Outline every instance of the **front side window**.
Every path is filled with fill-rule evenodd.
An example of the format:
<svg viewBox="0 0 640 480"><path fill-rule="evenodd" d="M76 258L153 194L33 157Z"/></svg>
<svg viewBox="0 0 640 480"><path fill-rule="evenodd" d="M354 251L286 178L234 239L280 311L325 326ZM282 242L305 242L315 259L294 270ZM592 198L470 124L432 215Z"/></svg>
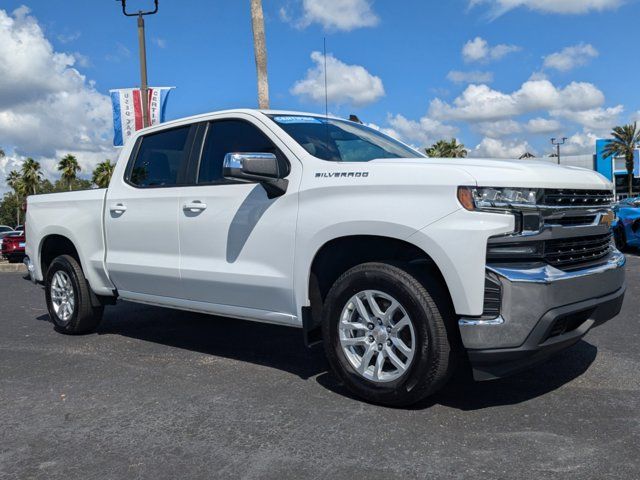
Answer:
<svg viewBox="0 0 640 480"><path fill-rule="evenodd" d="M376 159L411 158L422 157L423 155L388 136L374 129L352 122L328 118L311 116L296 116L270 115L271 119L275 122L310 154L323 160L347 162L366 162Z"/></svg>
<svg viewBox="0 0 640 480"><path fill-rule="evenodd" d="M179 173L187 159L188 153L187 143L191 126L186 126L143 136L139 146L136 157L129 174L129 182L139 187L156 187L177 185Z"/></svg>
<svg viewBox="0 0 640 480"><path fill-rule="evenodd" d="M273 143L259 128L248 122L240 120L218 120L210 123L202 154L198 178L198 184L210 184L229 183L223 176L223 161L227 153L272 153L282 160L282 155Z"/></svg>

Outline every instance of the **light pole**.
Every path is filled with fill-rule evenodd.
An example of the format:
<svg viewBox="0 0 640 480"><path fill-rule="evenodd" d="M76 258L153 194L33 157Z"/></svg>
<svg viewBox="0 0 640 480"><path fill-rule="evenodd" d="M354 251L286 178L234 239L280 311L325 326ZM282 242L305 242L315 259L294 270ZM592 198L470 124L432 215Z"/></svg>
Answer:
<svg viewBox="0 0 640 480"><path fill-rule="evenodd" d="M552 138L551 141L552 145L556 146L557 150L557 161L559 166L560 164L560 146L565 144L565 143L567 139L568 138L564 137L560 140L556 139L557 138Z"/></svg>
<svg viewBox="0 0 640 480"><path fill-rule="evenodd" d="M158 12L158 0L154 0L154 9L149 11L144 11L140 10L136 13L129 13L126 9L126 0L115 0L121 3L123 14L129 17L134 16L138 16L138 33L139 47L140 63L141 85L141 97L143 120L143 127L148 127L150 123L149 118L148 87L147 76L146 53L145 28L144 16L154 14Z"/></svg>

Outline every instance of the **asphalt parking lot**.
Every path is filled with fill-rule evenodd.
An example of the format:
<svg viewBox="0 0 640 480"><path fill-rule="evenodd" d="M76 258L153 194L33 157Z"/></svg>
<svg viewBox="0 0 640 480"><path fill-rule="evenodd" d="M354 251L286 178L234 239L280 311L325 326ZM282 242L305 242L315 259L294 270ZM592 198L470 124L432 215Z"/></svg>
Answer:
<svg viewBox="0 0 640 480"><path fill-rule="evenodd" d="M518 376L488 383L474 383L462 374L438 396L408 411L378 407L351 398L328 372L321 350L307 351L297 330L123 303L108 309L98 333L74 338L56 333L48 320L42 290L17 273L0 273L0 478L32 478L99 479L122 478L507 478L640 478L640 257L630 256L628 266L628 290L622 314L552 360Z"/></svg>

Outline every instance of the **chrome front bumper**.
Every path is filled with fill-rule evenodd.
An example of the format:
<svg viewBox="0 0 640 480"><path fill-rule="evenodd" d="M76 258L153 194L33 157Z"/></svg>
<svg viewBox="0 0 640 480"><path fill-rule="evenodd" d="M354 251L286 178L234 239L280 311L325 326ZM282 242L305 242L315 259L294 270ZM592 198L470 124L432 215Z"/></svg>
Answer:
<svg viewBox="0 0 640 480"><path fill-rule="evenodd" d="M495 378L507 373L518 365L509 365L511 360L520 360L514 363L527 363L527 357L541 357L544 352L555 352L562 346L568 346L578 341L590 328L612 318L619 312L625 292L625 277L624 268L626 261L623 254L614 250L603 264L575 271L566 272L550 266L528 269L504 268L488 268L500 281L502 292L500 317L490 320L463 318L459 320L462 341L467 350L477 379ZM557 328L559 321L572 321L572 329L564 332Z"/></svg>

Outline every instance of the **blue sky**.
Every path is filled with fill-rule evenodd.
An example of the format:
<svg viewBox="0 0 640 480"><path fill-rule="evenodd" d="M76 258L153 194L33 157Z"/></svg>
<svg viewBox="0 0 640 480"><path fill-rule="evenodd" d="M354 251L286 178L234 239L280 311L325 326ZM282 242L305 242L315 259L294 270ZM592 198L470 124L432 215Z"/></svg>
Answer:
<svg viewBox="0 0 640 480"><path fill-rule="evenodd" d="M640 3L631 0L264 0L272 108L323 111L321 72L310 56L328 40L331 113L346 116L352 113L416 146L423 146L443 136L457 136L477 156L513 156L528 150L540 155L548 154L550 136L569 136L567 153L592 153L594 139L607 133L613 125L637 119L640 103L637 88L639 68L633 57L639 38ZM137 86L139 79L135 18L124 18L114 0L21 1L3 0L0 11L0 69L0 144L10 155L0 165L0 178L26 156L38 157L52 173L55 159L70 150L79 155L87 171L100 159L116 155L109 145L111 130L107 94L110 88ZM169 119L224 108L253 107L257 104L249 0L160 0L160 13L147 19L147 31L150 84L176 86L168 106ZM151 6L152 0L129 0L130 9Z"/></svg>

